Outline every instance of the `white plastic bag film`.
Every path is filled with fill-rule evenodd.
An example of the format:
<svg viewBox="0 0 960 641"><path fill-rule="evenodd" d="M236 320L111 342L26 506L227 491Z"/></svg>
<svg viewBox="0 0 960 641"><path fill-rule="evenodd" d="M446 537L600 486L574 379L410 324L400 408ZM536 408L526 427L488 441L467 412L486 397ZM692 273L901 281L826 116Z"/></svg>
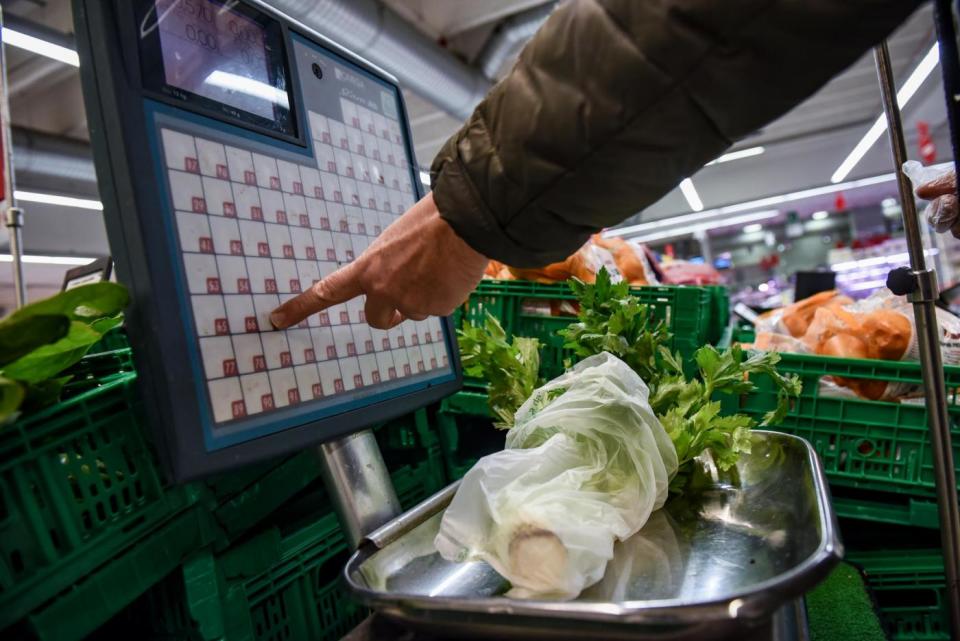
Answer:
<svg viewBox="0 0 960 641"><path fill-rule="evenodd" d="M669 481L677 471L677 457L673 444L648 404L649 389L636 373L616 357L606 353L587 358L571 370L536 390L516 414L516 425L508 432L505 450L482 458L463 480L442 521L435 545L443 557L452 560L484 560L512 583L512 597L571 599L602 578L608 561L613 557L614 543L634 535L667 498Z"/></svg>

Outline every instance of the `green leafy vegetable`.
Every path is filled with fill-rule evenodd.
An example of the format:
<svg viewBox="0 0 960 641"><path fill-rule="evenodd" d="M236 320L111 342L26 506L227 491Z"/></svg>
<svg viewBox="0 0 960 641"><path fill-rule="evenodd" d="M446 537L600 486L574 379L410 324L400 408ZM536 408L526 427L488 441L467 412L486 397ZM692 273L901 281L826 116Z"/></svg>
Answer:
<svg viewBox="0 0 960 641"><path fill-rule="evenodd" d="M106 317L114 317L124 309L130 300L125 287L116 283L108 282L101 282L76 287L51 297L26 306L14 312L7 320L18 320L41 315L66 315L72 320L90 322Z"/></svg>
<svg viewBox="0 0 960 641"><path fill-rule="evenodd" d="M20 319L8 319L0 322L0 365L14 361L24 356L39 347L55 341L66 335L69 329L70 321L66 315L37 315L32 317Z"/></svg>
<svg viewBox="0 0 960 641"><path fill-rule="evenodd" d="M52 377L79 361L94 343L100 340L101 334L84 323L77 321L73 321L66 336L55 342L38 348L3 368L3 374L8 378L27 383L37 383Z"/></svg>
<svg viewBox="0 0 960 641"><path fill-rule="evenodd" d="M801 384L798 378L781 376L775 366L781 358L773 352L748 354L736 345L722 352L709 345L700 348L693 356L700 374L691 380L684 374L681 356L666 348L672 336L663 325L652 321L647 307L630 294L627 283L612 284L605 269L600 269L594 286L575 281L570 285L580 304L578 321L559 333L581 359L607 350L625 361L649 385L651 406L674 443L679 458L679 470L671 485L671 492L680 492L691 477L694 459L706 450L710 452L719 469L728 470L735 465L741 453L750 453L752 431L757 421L743 414L721 415L721 403L715 399L717 394L741 395L754 390L750 375L767 374L778 388L778 406L764 417L763 426L773 425L783 420L789 407L789 399L799 395Z"/></svg>
<svg viewBox="0 0 960 641"><path fill-rule="evenodd" d="M647 382L658 375L657 355L660 347L666 345L670 339L670 334L664 324L653 320L649 308L630 293L628 282L613 283L605 268L600 268L594 284L587 284L575 279L570 281L571 289L578 299L580 307L577 322L558 332L565 342L565 347L572 350L580 359L606 351L615 355L625 362Z"/></svg>
<svg viewBox="0 0 960 641"><path fill-rule="evenodd" d="M489 407L498 420L496 424L498 428L508 428L513 425L514 413L533 392L538 382L539 360L539 341L533 338L513 337L512 342L507 339L506 333L496 318L487 312L483 326L478 327L465 322L462 329L457 332L463 368L466 375L484 379L489 382L488 399Z"/></svg>
<svg viewBox="0 0 960 641"><path fill-rule="evenodd" d="M23 386L15 381L0 376L0 424L11 418L16 416L18 410L25 396L25 390Z"/></svg>

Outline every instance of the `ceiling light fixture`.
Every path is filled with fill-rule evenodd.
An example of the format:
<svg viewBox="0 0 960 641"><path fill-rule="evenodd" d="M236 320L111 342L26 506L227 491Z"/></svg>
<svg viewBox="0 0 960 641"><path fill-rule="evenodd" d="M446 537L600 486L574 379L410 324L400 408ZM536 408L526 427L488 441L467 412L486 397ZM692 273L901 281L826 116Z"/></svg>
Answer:
<svg viewBox="0 0 960 641"><path fill-rule="evenodd" d="M54 205L101 211L103 210L103 205L100 201L52 194L23 191L18 190L14 192L14 199L19 202L30 202Z"/></svg>
<svg viewBox="0 0 960 641"><path fill-rule="evenodd" d="M745 234L751 234L759 232L763 230L763 225L760 223L755 223L744 226L742 232Z"/></svg>
<svg viewBox="0 0 960 641"><path fill-rule="evenodd" d="M630 235L655 229L686 223L700 223L709 219L721 221L728 214L775 206L818 196L894 181L897 176L893 173L889 173L836 184L826 185L812 188L706 210L669 217L650 222L610 229L603 233L603 237L612 237ZM944 170L953 167L952 163L941 163L930 167L936 170Z"/></svg>
<svg viewBox="0 0 960 641"><path fill-rule="evenodd" d="M709 162L706 166L714 165L759 155L765 153L765 148L762 146L756 146L726 153Z"/></svg>
<svg viewBox="0 0 960 641"><path fill-rule="evenodd" d="M5 26L0 33L3 43L15 47L67 64L75 67L79 67L79 57L75 50L14 30Z"/></svg>
<svg viewBox="0 0 960 641"><path fill-rule="evenodd" d="M693 225L685 226L670 225L669 228L649 233L632 234L626 238L638 242L651 242L688 236L696 233L722 229L774 218L781 214L777 209L768 211L754 212L721 220L716 220Z"/></svg>
<svg viewBox="0 0 960 641"><path fill-rule="evenodd" d="M680 189L688 204L693 211L702 211L704 207L703 203L691 179L686 177L679 185Z"/></svg>
<svg viewBox="0 0 960 641"><path fill-rule="evenodd" d="M829 217L829 212L825 210L821 210L819 211L815 211L812 215L812 220L823 220Z"/></svg>
<svg viewBox="0 0 960 641"><path fill-rule="evenodd" d="M887 129L886 117L882 113L874 122L866 133L840 165L831 177L831 183L837 183L845 179ZM900 109L903 109L925 80L936 67L939 61L939 43L935 43L907 79L897 94L897 101Z"/></svg>
<svg viewBox="0 0 960 641"><path fill-rule="evenodd" d="M53 265L76 266L86 265L97 259L88 257L58 256L32 255L23 255L21 261L25 264L40 264ZM9 263L13 262L13 256L10 254L0 254L0 263Z"/></svg>

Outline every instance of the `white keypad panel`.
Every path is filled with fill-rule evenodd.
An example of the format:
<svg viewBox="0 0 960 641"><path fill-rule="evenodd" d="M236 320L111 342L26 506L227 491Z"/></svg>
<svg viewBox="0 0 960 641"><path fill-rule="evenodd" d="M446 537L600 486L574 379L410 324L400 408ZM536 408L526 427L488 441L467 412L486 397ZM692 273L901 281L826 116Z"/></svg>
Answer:
<svg viewBox="0 0 960 641"><path fill-rule="evenodd" d="M415 202L415 193L398 122L341 98L342 121L310 111L308 121L316 162L298 163L163 127L161 136L185 278L196 326L195 331L214 421L219 424L304 403L386 385L396 386L398 380L450 371L440 318L408 322L387 332L370 328L365 321L363 298L333 307L286 331L272 331L268 314L277 306L360 255L387 226Z"/></svg>

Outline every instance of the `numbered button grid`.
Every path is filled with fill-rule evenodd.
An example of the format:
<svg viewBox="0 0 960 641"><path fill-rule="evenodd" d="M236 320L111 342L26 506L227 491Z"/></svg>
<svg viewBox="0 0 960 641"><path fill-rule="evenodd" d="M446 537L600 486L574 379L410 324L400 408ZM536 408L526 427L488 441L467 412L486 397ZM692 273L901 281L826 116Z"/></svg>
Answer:
<svg viewBox="0 0 960 641"><path fill-rule="evenodd" d="M439 318L408 322L390 331L373 330L366 323L362 298L315 315L295 328L273 332L269 322L269 312L361 254L398 214L342 202L345 177L163 128L162 139L186 277L215 421L223 422L449 366Z"/></svg>

